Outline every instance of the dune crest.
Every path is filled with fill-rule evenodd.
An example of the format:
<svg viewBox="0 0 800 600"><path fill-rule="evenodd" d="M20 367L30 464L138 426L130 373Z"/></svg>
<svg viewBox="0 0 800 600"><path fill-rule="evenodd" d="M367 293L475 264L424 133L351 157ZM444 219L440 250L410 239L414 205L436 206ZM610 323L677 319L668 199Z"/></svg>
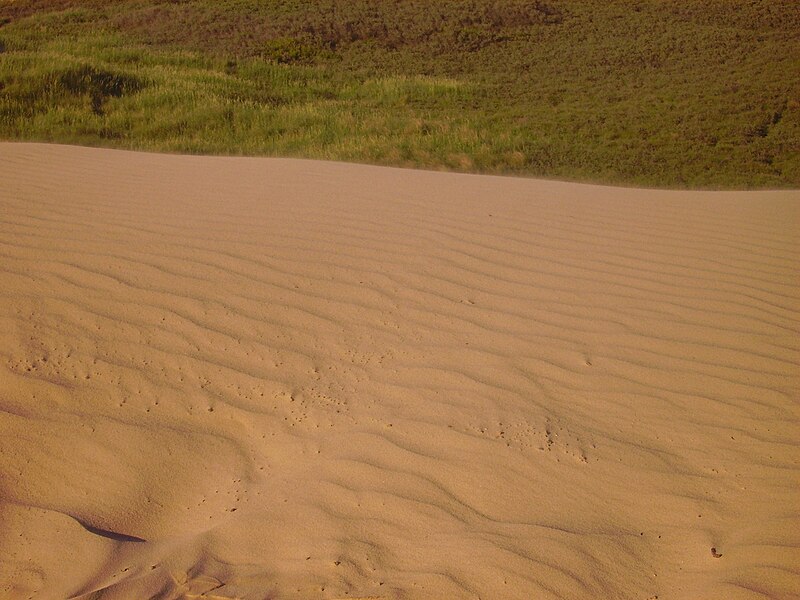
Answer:
<svg viewBox="0 0 800 600"><path fill-rule="evenodd" d="M800 598L800 193L654 191L521 179L437 173L299 160L170 156L59 146L2 143L0 155L0 598L246 598L575 598L690 599Z"/></svg>

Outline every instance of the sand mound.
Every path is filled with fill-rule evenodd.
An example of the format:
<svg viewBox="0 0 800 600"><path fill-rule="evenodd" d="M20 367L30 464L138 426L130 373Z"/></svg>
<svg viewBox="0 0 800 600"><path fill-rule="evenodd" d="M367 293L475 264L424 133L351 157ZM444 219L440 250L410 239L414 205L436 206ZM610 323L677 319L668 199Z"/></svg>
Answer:
<svg viewBox="0 0 800 600"><path fill-rule="evenodd" d="M518 179L419 172L298 160L185 157L27 144L0 144L0 598L246 598L537 598L716 599L800 598L800 192L713 193L648 191Z"/></svg>

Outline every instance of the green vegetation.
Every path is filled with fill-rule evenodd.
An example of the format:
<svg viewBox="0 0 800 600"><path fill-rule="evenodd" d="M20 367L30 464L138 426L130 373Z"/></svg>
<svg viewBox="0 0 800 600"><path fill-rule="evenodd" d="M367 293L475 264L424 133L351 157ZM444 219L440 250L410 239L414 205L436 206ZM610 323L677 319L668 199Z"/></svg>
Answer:
<svg viewBox="0 0 800 600"><path fill-rule="evenodd" d="M175 152L297 156L443 169L518 174L641 185L708 187L800 187L800 5L794 0L545 0L270 0L0 0L0 138L51 141Z"/></svg>

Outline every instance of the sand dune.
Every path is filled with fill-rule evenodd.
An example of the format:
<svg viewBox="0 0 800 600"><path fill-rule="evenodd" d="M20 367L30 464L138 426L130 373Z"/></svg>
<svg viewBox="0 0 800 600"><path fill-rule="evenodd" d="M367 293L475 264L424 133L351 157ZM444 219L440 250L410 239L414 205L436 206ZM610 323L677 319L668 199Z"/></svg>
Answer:
<svg viewBox="0 0 800 600"><path fill-rule="evenodd" d="M0 144L0 599L280 598L687 599L800 598L800 192L737 193L648 191L520 179L434 173L296 160L166 156L31 144Z"/></svg>

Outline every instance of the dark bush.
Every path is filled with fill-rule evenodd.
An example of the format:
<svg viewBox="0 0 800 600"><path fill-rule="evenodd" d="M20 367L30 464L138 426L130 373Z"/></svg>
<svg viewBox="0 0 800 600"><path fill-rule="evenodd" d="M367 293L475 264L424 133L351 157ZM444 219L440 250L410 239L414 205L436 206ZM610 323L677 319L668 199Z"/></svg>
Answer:
<svg viewBox="0 0 800 600"><path fill-rule="evenodd" d="M57 77L57 82L60 87L69 93L75 95L90 95L92 111L98 114L102 114L102 105L108 97L120 97L124 95L139 92L144 86L144 82L137 78L129 75L117 73L106 70L100 70L88 65L67 69Z"/></svg>

